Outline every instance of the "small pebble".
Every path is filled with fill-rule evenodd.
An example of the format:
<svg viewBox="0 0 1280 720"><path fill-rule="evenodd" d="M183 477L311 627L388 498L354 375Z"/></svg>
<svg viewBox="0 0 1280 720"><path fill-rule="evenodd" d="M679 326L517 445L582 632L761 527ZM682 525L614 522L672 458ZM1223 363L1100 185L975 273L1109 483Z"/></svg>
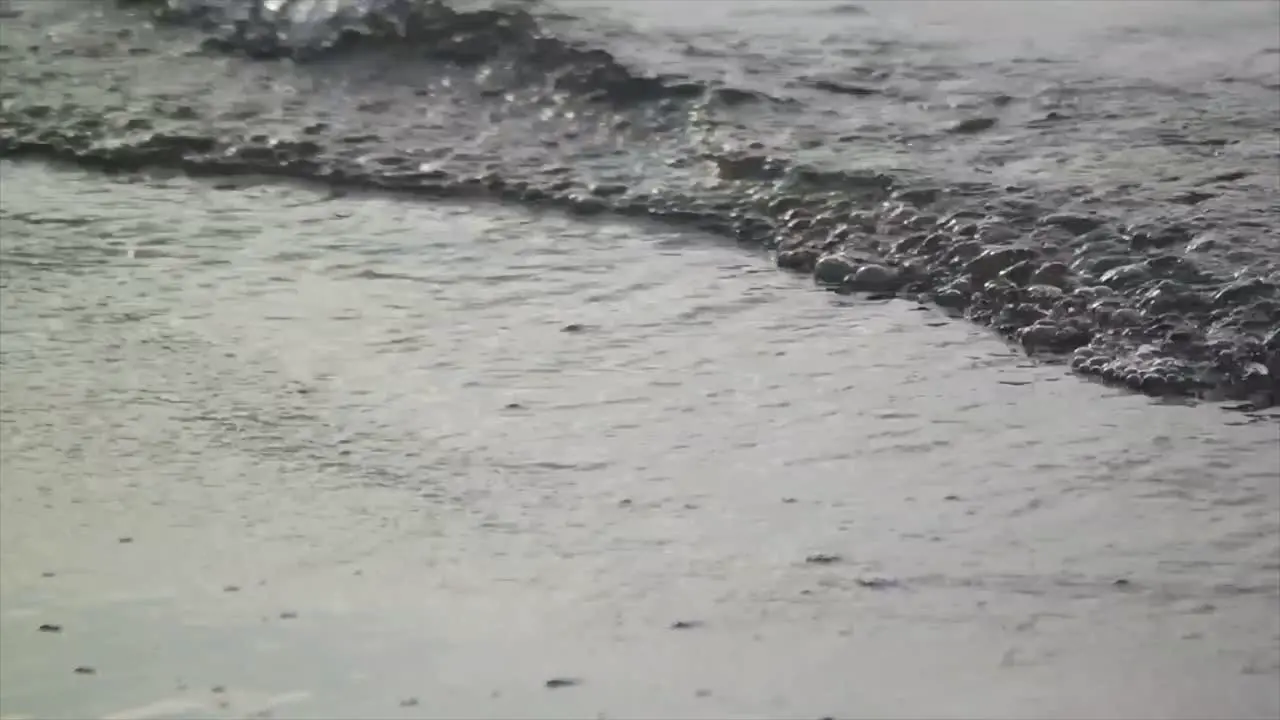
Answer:
<svg viewBox="0 0 1280 720"><path fill-rule="evenodd" d="M833 554L819 553L809 555L805 558L805 562L811 564L830 564L838 562L841 560L841 556Z"/></svg>
<svg viewBox="0 0 1280 720"><path fill-rule="evenodd" d="M585 329L585 325L574 323L565 326L562 328L562 332L571 333L581 332Z"/></svg>
<svg viewBox="0 0 1280 720"><path fill-rule="evenodd" d="M222 685L218 685L211 688L211 692L215 694L222 694L226 693L226 688Z"/></svg>
<svg viewBox="0 0 1280 720"><path fill-rule="evenodd" d="M296 619L298 616L297 612L293 611L285 611L280 613L279 617L282 619Z"/></svg>
<svg viewBox="0 0 1280 720"><path fill-rule="evenodd" d="M92 675L96 674L96 670L92 667L86 666L79 666L74 669L74 674L87 675Z"/></svg>
<svg viewBox="0 0 1280 720"><path fill-rule="evenodd" d="M781 500L785 504L792 504L797 502L797 499L793 497L786 497Z"/></svg>
<svg viewBox="0 0 1280 720"><path fill-rule="evenodd" d="M47 571L42 573L41 577L46 578L50 578L55 577L56 574L53 572L49 572Z"/></svg>
<svg viewBox="0 0 1280 720"><path fill-rule="evenodd" d="M62 630L62 626L55 624L41 624L38 629L40 632L53 633L60 633Z"/></svg>
<svg viewBox="0 0 1280 720"><path fill-rule="evenodd" d="M1128 579L1124 578L1120 578L1113 581L1113 586L1121 587L1125 587L1130 585L1131 583Z"/></svg>
<svg viewBox="0 0 1280 720"><path fill-rule="evenodd" d="M549 689L554 689L570 687L580 684L580 680L573 678L553 678L545 681L545 687Z"/></svg>
<svg viewBox="0 0 1280 720"><path fill-rule="evenodd" d="M864 579L857 579L856 582L859 586L872 589L883 589L897 586L897 581L886 578L866 578Z"/></svg>
<svg viewBox="0 0 1280 720"><path fill-rule="evenodd" d="M415 707L419 705L419 700L415 697L410 697L400 701L400 707Z"/></svg>
<svg viewBox="0 0 1280 720"><path fill-rule="evenodd" d="M975 117L962 120L954 124L948 131L957 134L968 134L980 132L994 127L997 123L996 118L986 117Z"/></svg>
<svg viewBox="0 0 1280 720"><path fill-rule="evenodd" d="M121 544L128 544L133 542L133 537L120 537L117 541Z"/></svg>
<svg viewBox="0 0 1280 720"><path fill-rule="evenodd" d="M700 627L704 624L700 621L682 621L673 622L669 628L678 630L689 629Z"/></svg>
<svg viewBox="0 0 1280 720"><path fill-rule="evenodd" d="M947 494L943 499L947 501L957 501L961 499L960 496L953 494Z"/></svg>
<svg viewBox="0 0 1280 720"><path fill-rule="evenodd" d="M227 585L223 587L223 591L231 593L232 592L238 592L240 589L240 587L235 585Z"/></svg>

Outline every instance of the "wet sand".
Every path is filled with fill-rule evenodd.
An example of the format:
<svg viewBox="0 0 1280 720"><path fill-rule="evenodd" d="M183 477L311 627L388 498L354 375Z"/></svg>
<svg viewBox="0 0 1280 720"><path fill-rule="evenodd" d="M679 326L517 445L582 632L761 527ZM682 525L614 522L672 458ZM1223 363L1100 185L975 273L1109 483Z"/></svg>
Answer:
<svg viewBox="0 0 1280 720"><path fill-rule="evenodd" d="M497 207L411 204L383 196L330 199L309 190L264 184L223 191L179 178L118 180L5 163L0 290L0 715L16 717L1275 717L1280 708L1280 450L1274 418L1156 400L1081 381L1061 366L1033 364L985 332L909 302L839 298L736 248L663 228L577 221Z"/></svg>

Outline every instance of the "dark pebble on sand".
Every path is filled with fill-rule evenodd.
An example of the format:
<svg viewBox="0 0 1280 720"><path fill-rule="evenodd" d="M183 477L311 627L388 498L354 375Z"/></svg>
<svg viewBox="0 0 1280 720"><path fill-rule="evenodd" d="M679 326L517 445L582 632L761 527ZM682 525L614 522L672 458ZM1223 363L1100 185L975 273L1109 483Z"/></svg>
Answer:
<svg viewBox="0 0 1280 720"><path fill-rule="evenodd" d="M524 409L525 406L519 403L509 403L503 407L508 410L515 410Z"/></svg>
<svg viewBox="0 0 1280 720"><path fill-rule="evenodd" d="M52 578L56 576L56 573L47 571L46 572L42 572L41 577L44 578Z"/></svg>
<svg viewBox="0 0 1280 720"><path fill-rule="evenodd" d="M96 674L96 670L92 667L86 666L79 666L74 669L73 673L81 675L92 675Z"/></svg>
<svg viewBox="0 0 1280 720"><path fill-rule="evenodd" d="M947 501L958 501L961 499L960 496L953 494L947 494L943 499Z"/></svg>
<svg viewBox="0 0 1280 720"><path fill-rule="evenodd" d="M884 589L898 586L898 581L888 578L862 578L855 581L860 587L872 589Z"/></svg>
<svg viewBox="0 0 1280 720"><path fill-rule="evenodd" d="M40 632L53 633L60 633L62 630L62 626L55 624L41 624L38 629Z"/></svg>
<svg viewBox="0 0 1280 720"><path fill-rule="evenodd" d="M1131 581L1125 578L1120 578L1113 581L1112 585L1118 587L1127 587L1131 585Z"/></svg>
<svg viewBox="0 0 1280 720"><path fill-rule="evenodd" d="M577 686L582 682L578 679L574 678L554 678L547 680L544 684L547 689L556 689Z"/></svg>
<svg viewBox="0 0 1280 720"><path fill-rule="evenodd" d="M612 197L625 194L628 190L627 186L622 184L599 184L591 187L590 190L591 194L597 197Z"/></svg>
<svg viewBox="0 0 1280 720"><path fill-rule="evenodd" d="M280 613L279 617L286 620L291 619L295 619L298 617L298 613L293 611L285 611Z"/></svg>
<svg viewBox="0 0 1280 720"><path fill-rule="evenodd" d="M131 537L121 537L117 539L120 544L130 544L135 540Z"/></svg>
<svg viewBox="0 0 1280 720"><path fill-rule="evenodd" d="M411 697L401 700L399 704L402 707L415 707L419 705L419 700L415 697Z"/></svg>
<svg viewBox="0 0 1280 720"><path fill-rule="evenodd" d="M954 134L969 134L981 132L989 129L995 126L997 122L996 118L986 117L978 117L958 121L947 131Z"/></svg>
<svg viewBox="0 0 1280 720"><path fill-rule="evenodd" d="M816 553L808 555L805 559L805 562L809 564L832 564L838 562L842 559L841 556L834 554Z"/></svg>
<svg viewBox="0 0 1280 720"><path fill-rule="evenodd" d="M585 326L581 324L573 323L565 326L560 330L563 332L570 333L574 333L581 332L585 330Z"/></svg>
<svg viewBox="0 0 1280 720"><path fill-rule="evenodd" d="M700 627L704 624L700 621L686 621L682 620L674 622L670 625L670 629L679 630L692 629Z"/></svg>

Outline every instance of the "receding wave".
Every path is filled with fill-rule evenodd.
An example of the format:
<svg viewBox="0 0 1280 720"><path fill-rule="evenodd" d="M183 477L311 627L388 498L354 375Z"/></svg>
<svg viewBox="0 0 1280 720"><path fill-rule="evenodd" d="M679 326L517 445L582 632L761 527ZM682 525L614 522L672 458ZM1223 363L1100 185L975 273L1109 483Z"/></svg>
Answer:
<svg viewBox="0 0 1280 720"><path fill-rule="evenodd" d="M261 174L430 196L476 197L555 206L583 215L607 213L678 223L773 251L780 266L809 274L834 292L904 298L931 303L996 330L1035 355L1152 394L1189 394L1239 398L1264 407L1280 400L1280 275L1273 262L1240 267L1203 221L1156 221L1125 218L1123 205L1093 209L1076 201L1088 188L1017 185L912 170L809 161L803 142L790 151L766 140L767 113L814 114L802 101L729 85L722 78L650 73L564 33L574 18L523 7L461 7L434 0L331 2L304 0L131 0L120 14L86 27L80 44L49 40L31 18L30 45L6 44L0 156L60 159L115 172L171 167L195 174ZM860 85L825 81L810 84L823 94L858 103L881 95ZM1193 205L1250 172L1208 177L1178 204ZM940 131L941 143L993 129L996 119L976 118ZM139 72L170 79L144 98ZM155 21L159 35L145 37L138 23ZM210 55L235 63L214 71ZM93 76L103 67L127 68L113 75Z"/></svg>

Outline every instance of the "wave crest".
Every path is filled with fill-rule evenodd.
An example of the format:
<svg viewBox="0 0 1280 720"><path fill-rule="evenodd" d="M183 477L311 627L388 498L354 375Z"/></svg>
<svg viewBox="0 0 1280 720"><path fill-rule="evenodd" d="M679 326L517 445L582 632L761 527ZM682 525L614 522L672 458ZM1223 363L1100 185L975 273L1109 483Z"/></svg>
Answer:
<svg viewBox="0 0 1280 720"><path fill-rule="evenodd" d="M582 46L547 31L540 19L521 7L456 8L441 0L119 0L130 5L148 4L158 22L198 27L209 35L202 44L205 51L237 54L264 60L285 59L306 62L345 53L395 51L417 58L463 66L499 63L524 82L546 79L554 90L595 100L629 104L665 99L691 99L705 96L707 86L683 79L641 74L627 67L606 50Z"/></svg>

